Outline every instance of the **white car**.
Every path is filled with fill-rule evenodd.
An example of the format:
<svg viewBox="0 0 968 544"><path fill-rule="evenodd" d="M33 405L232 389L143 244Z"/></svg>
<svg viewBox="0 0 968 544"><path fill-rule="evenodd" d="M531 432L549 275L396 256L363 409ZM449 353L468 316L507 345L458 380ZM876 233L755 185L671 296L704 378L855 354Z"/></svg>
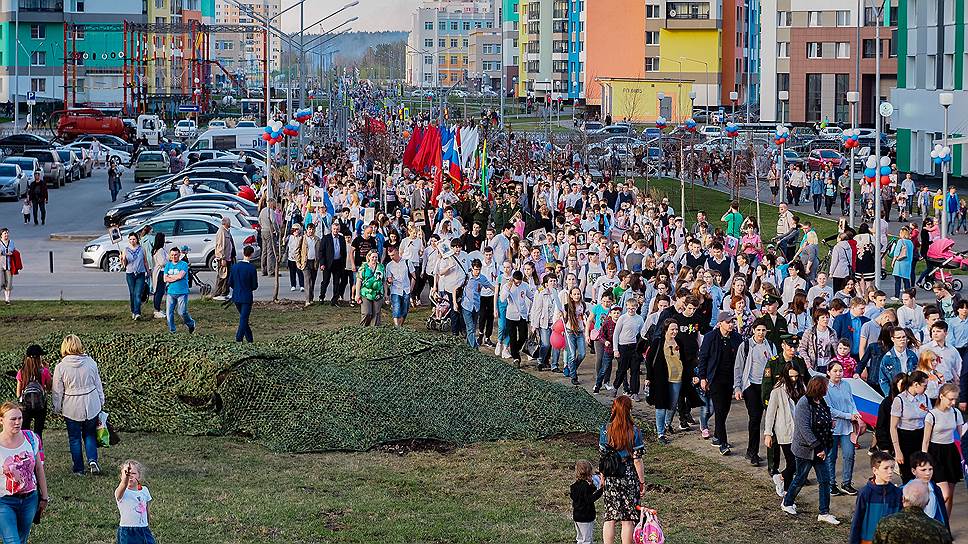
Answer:
<svg viewBox="0 0 968 544"><path fill-rule="evenodd" d="M713 138L721 136L724 134L722 127L718 125L703 125L699 131L700 134L708 138Z"/></svg>
<svg viewBox="0 0 968 544"><path fill-rule="evenodd" d="M110 160L113 157L117 157L121 164L126 165L130 164L131 160L131 155L127 152L109 147L107 145L101 144L102 160L106 162ZM81 142L73 142L62 147L77 150L87 150L89 153L93 145L91 141L85 141Z"/></svg>
<svg viewBox="0 0 968 544"><path fill-rule="evenodd" d="M193 120L180 120L175 124L174 134L176 138L192 138L197 136L197 126Z"/></svg>
<svg viewBox="0 0 968 544"><path fill-rule="evenodd" d="M258 126L255 121L251 120L242 120L237 123L235 128L257 128Z"/></svg>
<svg viewBox="0 0 968 544"><path fill-rule="evenodd" d="M820 129L819 134L819 138L828 139L840 139L843 133L843 129L839 127L835 126L829 126L824 128Z"/></svg>
<svg viewBox="0 0 968 544"><path fill-rule="evenodd" d="M16 200L20 200L21 196L27 194L28 178L17 164L3 163L0 166L0 197L5 198L10 198Z"/></svg>
<svg viewBox="0 0 968 544"><path fill-rule="evenodd" d="M208 123L208 129L221 129L228 128L226 122L221 120L213 120Z"/></svg>

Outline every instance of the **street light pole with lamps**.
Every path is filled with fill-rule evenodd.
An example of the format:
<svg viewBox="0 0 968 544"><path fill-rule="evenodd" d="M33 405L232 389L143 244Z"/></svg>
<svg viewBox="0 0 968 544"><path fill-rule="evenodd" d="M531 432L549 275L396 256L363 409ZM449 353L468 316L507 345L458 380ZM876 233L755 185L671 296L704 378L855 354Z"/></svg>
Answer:
<svg viewBox="0 0 968 544"><path fill-rule="evenodd" d="M882 212L880 176L878 171L874 184L875 212L874 224L877 226L874 240L875 252L875 275L874 282L876 287L880 288L882 263L881 258L882 247L881 242L882 236L887 234L881 232L881 222ZM880 64L881 50L880 30L885 0L880 0L880 6L877 5L878 0L870 0L874 11L875 19L875 78L874 89L875 103L880 105L880 96L881 68ZM881 139L882 115L879 106L875 116L875 154L878 169L880 167L881 153L880 145Z"/></svg>
<svg viewBox="0 0 968 544"><path fill-rule="evenodd" d="M735 194L734 198L739 199L740 186L738 180L736 179L735 158L735 142L736 138L731 138L731 171L730 175L733 187L735 188ZM731 122L735 123L735 113L737 102L739 97L739 93L735 91L731 91L729 94L729 98L732 104Z"/></svg>
<svg viewBox="0 0 968 544"><path fill-rule="evenodd" d="M855 224L854 214L855 212L855 157L856 149L852 146L850 150L849 208L849 226L853 228ZM854 91L846 92L846 98L851 110L851 119L852 129L856 129L856 123L855 110L856 106L859 101L859 92Z"/></svg>
<svg viewBox="0 0 968 544"><path fill-rule="evenodd" d="M942 162L941 166L942 170L942 190L943 198L942 202L944 207L942 217L942 237L947 239L949 226L947 205L948 191L948 178L949 162ZM939 94L939 104L943 107L944 113L944 131L942 137L942 148L948 148L949 114L949 107L953 104L954 96L952 92L943 92Z"/></svg>
<svg viewBox="0 0 968 544"><path fill-rule="evenodd" d="M665 162L665 151L662 145L662 136L663 130L659 128L659 146L660 152L658 173L659 171L660 176L664 174ZM658 103L657 112L657 118L662 117L662 105L666 96L664 92L660 91L656 93L656 98Z"/></svg>
<svg viewBox="0 0 968 544"><path fill-rule="evenodd" d="M779 170L778 174L779 196L780 202L784 201L786 197L785 176L785 167L784 162L785 158L784 149L784 144L780 144L779 161ZM789 91L784 90L778 92L778 98L780 102L780 122L782 125L785 121L784 116L786 102L789 100Z"/></svg>

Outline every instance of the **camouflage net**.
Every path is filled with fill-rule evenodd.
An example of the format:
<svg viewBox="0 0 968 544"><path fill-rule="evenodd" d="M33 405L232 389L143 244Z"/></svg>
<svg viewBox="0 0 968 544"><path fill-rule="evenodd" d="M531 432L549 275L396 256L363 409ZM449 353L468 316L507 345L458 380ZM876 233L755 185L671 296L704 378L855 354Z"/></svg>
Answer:
<svg viewBox="0 0 968 544"><path fill-rule="evenodd" d="M436 440L459 445L502 439L532 439L573 432L595 432L608 416L607 409L582 390L543 381L447 337L433 338L408 330L385 328L349 328L334 332L298 334L264 343L243 346L209 337L115 334L82 339L88 352L98 363L106 394L106 409L120 430L197 435L245 435L277 452L306 452L333 450L368 450L376 445L414 439ZM0 368L11 377L19 367L22 352L0 354ZM40 343L49 354L57 354L63 335L47 337ZM12 396L12 380L8 380L8 396Z"/></svg>

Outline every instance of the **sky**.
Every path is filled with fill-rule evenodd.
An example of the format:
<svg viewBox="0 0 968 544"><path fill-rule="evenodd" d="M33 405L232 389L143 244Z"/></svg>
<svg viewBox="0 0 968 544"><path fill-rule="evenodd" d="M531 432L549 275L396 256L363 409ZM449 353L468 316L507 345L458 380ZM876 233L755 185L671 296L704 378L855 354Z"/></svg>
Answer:
<svg viewBox="0 0 968 544"><path fill-rule="evenodd" d="M323 23L326 30L354 16L360 18L350 25L353 31L410 30L412 12L422 0L360 0L358 5ZM304 12L304 23L309 24L344 5L350 0L306 0ZM290 32L299 31L299 7L282 15L284 30ZM283 10L293 4L293 0L282 0Z"/></svg>

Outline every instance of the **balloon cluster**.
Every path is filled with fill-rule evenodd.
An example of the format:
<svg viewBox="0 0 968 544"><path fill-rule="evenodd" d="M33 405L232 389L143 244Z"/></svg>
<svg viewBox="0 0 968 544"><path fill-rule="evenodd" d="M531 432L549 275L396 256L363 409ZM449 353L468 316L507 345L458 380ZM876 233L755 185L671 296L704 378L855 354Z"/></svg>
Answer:
<svg viewBox="0 0 968 544"><path fill-rule="evenodd" d="M881 186L886 186L890 184L891 165L891 158L886 156L880 158L880 164L879 168L877 158L873 156L869 156L866 161L864 173L864 178L866 182L873 184L879 178Z"/></svg>
<svg viewBox="0 0 968 544"><path fill-rule="evenodd" d="M550 343L552 348L560 350L565 348L566 344L566 340L564 334L564 324L562 320L558 320L553 324L552 333L550 337Z"/></svg>
<svg viewBox="0 0 968 544"><path fill-rule="evenodd" d="M284 126L282 122L278 120L276 120L264 128L264 132L261 139L274 145L282 141L283 137L283 130Z"/></svg>
<svg viewBox="0 0 968 544"><path fill-rule="evenodd" d="M934 164L939 165L951 162L952 156L950 147L936 144L933 149L930 155Z"/></svg>
<svg viewBox="0 0 968 544"><path fill-rule="evenodd" d="M725 125L726 135L731 138L735 138L739 136L739 127L736 123L730 122Z"/></svg>
<svg viewBox="0 0 968 544"><path fill-rule="evenodd" d="M659 130L664 130L667 126L667 121L664 117L660 116L658 117L657 117L655 122L656 126Z"/></svg>
<svg viewBox="0 0 968 544"><path fill-rule="evenodd" d="M779 146L784 144L788 141L790 136L790 132L788 128L780 124L776 126L774 137L775 144Z"/></svg>
<svg viewBox="0 0 968 544"><path fill-rule="evenodd" d="M301 124L305 123L311 118L313 113L311 108L306 108L295 111L295 121Z"/></svg>
<svg viewBox="0 0 968 544"><path fill-rule="evenodd" d="M284 125L282 129L282 133L287 136L298 136L300 126L298 122L294 121L290 121L288 124Z"/></svg>
<svg viewBox="0 0 968 544"><path fill-rule="evenodd" d="M848 129L843 132L842 137L845 149L854 149L859 147L859 137L860 133L859 129Z"/></svg>
<svg viewBox="0 0 968 544"><path fill-rule="evenodd" d="M686 129L690 132L696 132L697 128L697 123L692 117L686 119L685 124Z"/></svg>

